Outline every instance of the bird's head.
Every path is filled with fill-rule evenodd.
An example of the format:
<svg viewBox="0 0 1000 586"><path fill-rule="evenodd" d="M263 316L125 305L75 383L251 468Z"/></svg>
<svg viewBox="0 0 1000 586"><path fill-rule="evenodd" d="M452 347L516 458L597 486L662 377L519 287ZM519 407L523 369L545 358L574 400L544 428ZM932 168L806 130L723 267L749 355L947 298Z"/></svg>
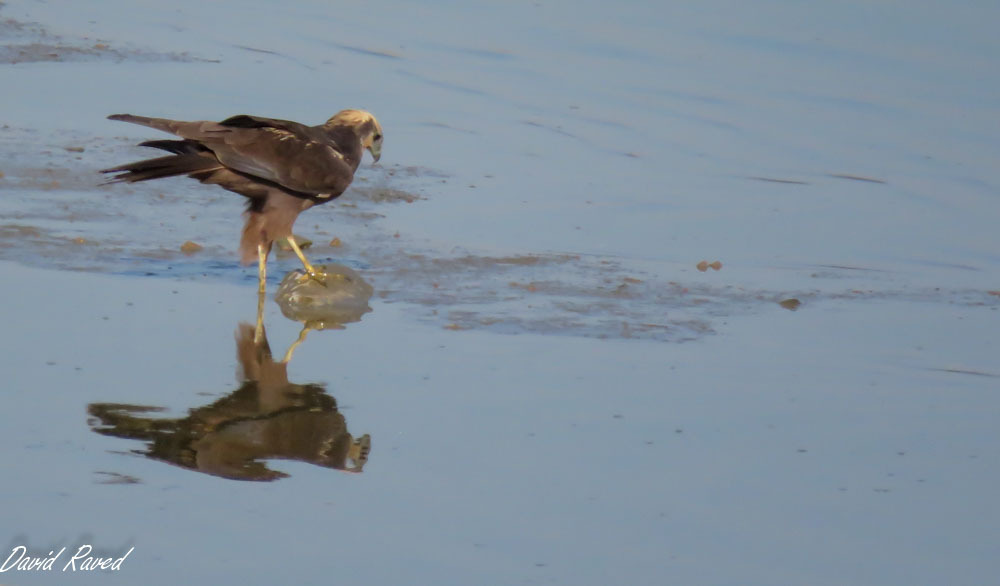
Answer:
<svg viewBox="0 0 1000 586"><path fill-rule="evenodd" d="M325 127L351 127L360 140L363 148L369 150L375 162L380 159L383 136L381 126L372 114L364 110L348 109L339 112L327 121Z"/></svg>

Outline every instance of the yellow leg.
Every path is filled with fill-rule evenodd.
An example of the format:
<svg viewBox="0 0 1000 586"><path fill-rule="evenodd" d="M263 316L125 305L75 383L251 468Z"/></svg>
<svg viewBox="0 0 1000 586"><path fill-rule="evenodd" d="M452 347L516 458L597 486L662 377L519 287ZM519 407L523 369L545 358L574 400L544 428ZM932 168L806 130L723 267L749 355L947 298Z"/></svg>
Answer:
<svg viewBox="0 0 1000 586"><path fill-rule="evenodd" d="M326 288L327 284L323 280L320 275L308 261L300 248L295 241L294 236L288 236L287 241L304 266L306 274L300 277L300 282L304 282L310 278Z"/></svg>
<svg viewBox="0 0 1000 586"><path fill-rule="evenodd" d="M296 341L289 347L284 356L282 363L288 363L292 358L293 353L298 346L305 341L308 332L313 329L307 325L304 325Z"/></svg>
<svg viewBox="0 0 1000 586"><path fill-rule="evenodd" d="M255 344L259 344L264 339L263 316L263 312L266 300L266 264L268 251L263 244L258 244L257 248L259 265L258 266L258 276L259 280L257 312L254 339Z"/></svg>
<svg viewBox="0 0 1000 586"><path fill-rule="evenodd" d="M263 295L266 291L266 265L268 252L265 248L263 244L258 244L257 248L259 265L259 292Z"/></svg>
<svg viewBox="0 0 1000 586"><path fill-rule="evenodd" d="M263 321L263 315L266 298L266 292L262 289L258 294L258 298L256 322L254 336L254 343L259 345L265 336Z"/></svg>
<svg viewBox="0 0 1000 586"><path fill-rule="evenodd" d="M287 241L294 252L300 260L309 276L314 277L318 274L317 273L313 266L308 261L300 248L296 242L294 236L288 236Z"/></svg>

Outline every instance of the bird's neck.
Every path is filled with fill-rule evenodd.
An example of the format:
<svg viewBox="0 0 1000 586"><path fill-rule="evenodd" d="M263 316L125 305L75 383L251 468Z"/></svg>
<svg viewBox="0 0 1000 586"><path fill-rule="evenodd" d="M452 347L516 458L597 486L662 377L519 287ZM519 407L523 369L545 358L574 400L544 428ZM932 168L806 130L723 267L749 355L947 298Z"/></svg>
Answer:
<svg viewBox="0 0 1000 586"><path fill-rule="evenodd" d="M357 134L354 127L348 126L334 126L324 128L329 138L338 146L338 150L342 153L346 162L356 171L361 161L364 150L360 138Z"/></svg>

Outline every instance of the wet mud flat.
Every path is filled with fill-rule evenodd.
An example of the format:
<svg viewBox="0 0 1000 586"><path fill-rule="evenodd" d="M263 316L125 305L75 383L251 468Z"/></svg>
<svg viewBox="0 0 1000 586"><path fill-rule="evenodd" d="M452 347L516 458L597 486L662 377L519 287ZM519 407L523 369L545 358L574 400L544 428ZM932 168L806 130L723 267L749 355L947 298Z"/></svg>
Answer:
<svg viewBox="0 0 1000 586"><path fill-rule="evenodd" d="M831 300L925 302L974 307L1000 306L1000 292L989 287L964 289L911 281L908 275L875 267L818 265L793 267L747 268L700 260L684 265L673 262L650 262L588 254L519 251L505 254L457 247L440 248L383 225L396 206L419 205L450 178L437 170L391 165L360 168L355 184L338 202L305 213L297 225L297 235L308 239L307 254L318 261L344 262L362 271L376 286L379 299L409 304L414 318L449 329L478 329L511 334L526 332L604 338L686 341L711 333L726 316L813 307ZM103 185L97 169L140 154L128 138L68 133L53 134L5 125L0 128L0 151L6 156L0 180L0 257L37 266L139 276L252 282L254 270L239 267L233 251L241 220L242 199L180 178L155 185ZM291 269L297 262L288 251L278 251L278 266Z"/></svg>
<svg viewBox="0 0 1000 586"><path fill-rule="evenodd" d="M207 61L184 52L176 53L161 53L138 47L120 46L112 40L82 36L53 34L41 23L8 17L3 13L5 2L0 4L0 63L12 65L16 64L50 62L78 62L99 60L117 62L125 61L146 62L184 62Z"/></svg>
<svg viewBox="0 0 1000 586"><path fill-rule="evenodd" d="M861 206L881 190L886 206L899 196L885 175L834 166L819 174L778 168L727 178L729 189L740 184L751 197L797 207L789 225L803 224L782 240L762 238L745 255L738 238L750 226L739 215L756 213L757 203L741 209L731 199L709 212L679 208L673 225L701 225L716 238L686 234L692 242L674 252L661 234L627 254L596 253L581 229L555 249L530 247L547 222L567 211L537 211L532 200L553 201L572 188L533 171L534 196L513 196L503 168L539 157L531 141L522 152L470 173L454 158L443 168L392 162L391 154L381 166L363 165L352 188L336 202L307 212L298 221L296 233L312 241L307 253L321 261L342 262L365 272L382 300L408 304L414 318L448 329L480 329L511 334L529 332L616 339L693 340L715 331L727 316L787 309L805 311L834 299L919 301L975 306L996 306L998 285L988 277L989 258L938 260L923 250L892 260L873 255L841 263L838 249L810 248L808 227L829 211L831 189ZM41 266L141 276L234 280L252 280L251 270L238 268L233 251L240 227L241 197L180 178L154 184L103 186L97 170L147 155L134 143L158 133L125 128L104 119L102 114L59 129L0 118L0 258ZM11 80L37 73L29 82L46 89L49 74L38 67L119 66L125 68L147 63L182 75L233 70L272 74L292 60L300 74L341 63L312 52L307 62L289 53L247 43L194 45L189 51L162 51L85 32L89 26L66 26L55 33L20 6L0 7L0 39ZM644 169L651 182L650 153L608 149L594 129L602 129L617 140L638 130L633 125L574 103L552 120L518 110L510 125L487 128L499 136L526 137L576 154L571 166L597 154L614 162L621 184L580 198L568 211L586 215L594 240L627 241L656 223L638 222L612 195L633 188L628 181L635 169ZM442 220L443 198L472 218L495 214L504 221L518 220L503 248L486 248L462 243L462 219ZM339 42L328 57L350 56L361 64L378 64L399 75L397 62L411 58L404 52ZM487 133L433 117L405 131L442 138L483 140ZM497 50L456 53L469 59L516 60L516 53ZM402 87L422 87L426 81L412 73L403 76ZM438 84L439 91L464 97L481 95ZM850 246L849 236L822 233L837 246ZM178 25L164 25L174 41L187 32ZM278 267L295 267L293 257L279 253ZM780 263L763 260L786 254L791 259ZM760 231L777 226L767 217ZM96 72L114 80L114 69ZM563 166L548 166L553 179ZM167 46L158 33L149 38ZM653 206L651 218L665 213Z"/></svg>

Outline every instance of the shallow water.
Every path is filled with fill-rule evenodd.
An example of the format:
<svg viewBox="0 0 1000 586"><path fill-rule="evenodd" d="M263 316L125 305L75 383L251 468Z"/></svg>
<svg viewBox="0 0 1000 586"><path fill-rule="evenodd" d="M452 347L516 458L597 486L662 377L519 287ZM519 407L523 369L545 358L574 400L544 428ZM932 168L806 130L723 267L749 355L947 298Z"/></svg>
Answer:
<svg viewBox="0 0 1000 586"><path fill-rule="evenodd" d="M997 528L1000 292L1000 188L995 171L1000 135L994 3L966 3L960 12L931 3L748 4L718 1L687 7L589 3L365 4L292 3L276 13L265 3L148 5L12 2L0 5L0 263L6 404L0 415L5 473L0 558L21 543L37 555L87 542L115 557L135 546L119 573L4 572L3 584L232 582L510 584L985 584L1000 571ZM143 156L134 144L157 133L103 119L115 112L212 119L241 112L320 122L341 107L363 107L377 114L388 135L381 165L364 167L343 199L303 214L296 233L313 240L310 259L350 265L376 288L371 311L342 329L310 332L276 380L292 399L232 376L238 365L236 331L256 316L255 271L236 265L239 198L182 179L137 186L99 186L98 169ZM302 329L268 301L264 322L273 362L280 360ZM235 460L272 482L235 481L223 471ZM366 458L322 458L368 436ZM273 263L271 290L298 261L280 253ZM179 251L188 239L205 247L191 256ZM208 458L230 447L236 460Z"/></svg>

